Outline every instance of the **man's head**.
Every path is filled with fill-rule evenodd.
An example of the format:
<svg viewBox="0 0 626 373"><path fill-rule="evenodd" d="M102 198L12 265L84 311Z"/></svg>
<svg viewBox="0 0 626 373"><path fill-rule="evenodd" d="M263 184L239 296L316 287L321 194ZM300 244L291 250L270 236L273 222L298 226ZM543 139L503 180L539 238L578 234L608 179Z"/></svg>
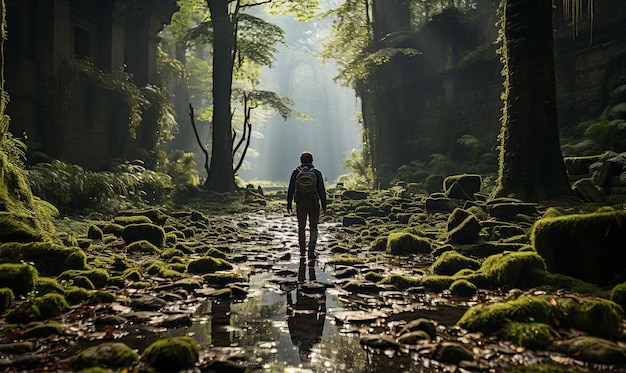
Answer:
<svg viewBox="0 0 626 373"><path fill-rule="evenodd" d="M313 162L313 157L312 153L308 152L303 152L300 156L300 162L303 164L312 164Z"/></svg>

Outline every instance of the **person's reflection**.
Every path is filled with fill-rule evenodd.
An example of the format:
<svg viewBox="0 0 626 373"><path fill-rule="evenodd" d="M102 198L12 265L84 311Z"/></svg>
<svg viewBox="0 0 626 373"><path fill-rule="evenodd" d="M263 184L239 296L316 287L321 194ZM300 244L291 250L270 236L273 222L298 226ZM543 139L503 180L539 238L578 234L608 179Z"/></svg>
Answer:
<svg viewBox="0 0 626 373"><path fill-rule="evenodd" d="M292 292L287 292L287 320L291 338L293 344L298 348L301 361L310 361L313 346L321 341L325 319L326 307L326 303L325 286L317 282L315 274L315 260L310 260L307 267L306 259L301 257L298 272L298 284L296 290L296 300L294 304L292 297ZM308 267L309 281L306 280L306 272Z"/></svg>

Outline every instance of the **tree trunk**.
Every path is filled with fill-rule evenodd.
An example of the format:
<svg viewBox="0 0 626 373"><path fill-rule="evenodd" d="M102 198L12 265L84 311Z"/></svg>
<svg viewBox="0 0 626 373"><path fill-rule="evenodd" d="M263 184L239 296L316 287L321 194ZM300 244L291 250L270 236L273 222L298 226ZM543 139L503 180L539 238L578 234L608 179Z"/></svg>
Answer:
<svg viewBox="0 0 626 373"><path fill-rule="evenodd" d="M505 86L503 116L500 137L500 162L498 180L492 196L513 196L524 200L533 201L569 196L572 194L560 148L557 120L552 17L552 1L540 0L503 0L501 5L502 17L502 28Z"/></svg>
<svg viewBox="0 0 626 373"><path fill-rule="evenodd" d="M208 189L218 192L231 192L236 190L233 168L231 108L230 104L232 85L234 34L228 10L228 0L207 0L214 31L213 44L213 117L212 155L211 160L210 173L205 184Z"/></svg>

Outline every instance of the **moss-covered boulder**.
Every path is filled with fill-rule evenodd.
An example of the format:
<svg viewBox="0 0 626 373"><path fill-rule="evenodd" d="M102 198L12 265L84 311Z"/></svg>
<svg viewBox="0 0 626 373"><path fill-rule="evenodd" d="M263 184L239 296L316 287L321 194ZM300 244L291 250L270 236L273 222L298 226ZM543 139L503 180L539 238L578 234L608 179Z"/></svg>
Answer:
<svg viewBox="0 0 626 373"><path fill-rule="evenodd" d="M0 314L2 314L11 306L15 299L14 296L12 289L8 288L0 288Z"/></svg>
<svg viewBox="0 0 626 373"><path fill-rule="evenodd" d="M622 309L626 310L626 282L625 282L615 286L611 291L610 296L610 300L614 302L622 307Z"/></svg>
<svg viewBox="0 0 626 373"><path fill-rule="evenodd" d="M447 251L442 253L436 261L432 264L431 269L435 274L444 275L454 275L460 270L469 268L470 269L475 270L479 268L481 264L478 260L467 257L455 251Z"/></svg>
<svg viewBox="0 0 626 373"><path fill-rule="evenodd" d="M40 312L40 317L44 319L56 317L60 315L69 310L69 306L64 297L64 296L57 293L49 293L35 299L34 301Z"/></svg>
<svg viewBox="0 0 626 373"><path fill-rule="evenodd" d="M510 322L504 325L502 334L503 338L512 342L519 346L536 349L539 348L544 348L552 343L553 339L553 330L550 325L544 323L528 322Z"/></svg>
<svg viewBox="0 0 626 373"><path fill-rule="evenodd" d="M141 215L137 216L133 215L128 215L130 216L118 216L114 218L112 222L115 224L120 224L118 225L126 226L132 224L142 224L146 223L148 224L152 224L153 222L151 219L146 216Z"/></svg>
<svg viewBox="0 0 626 373"><path fill-rule="evenodd" d="M421 253L426 254L430 254L432 250L430 239L405 232L394 232L389 235L387 239L387 244L386 251L388 254L401 256Z"/></svg>
<svg viewBox="0 0 626 373"><path fill-rule="evenodd" d="M450 286L449 290L452 295L463 297L470 297L476 294L478 290L477 286L468 280L464 279L455 280Z"/></svg>
<svg viewBox="0 0 626 373"><path fill-rule="evenodd" d="M75 286L69 286L65 291L65 298L68 303L72 305L80 304L90 298L90 291L84 288L79 287Z"/></svg>
<svg viewBox="0 0 626 373"><path fill-rule="evenodd" d="M608 300L596 298L592 299L575 297L571 296L556 299L557 306L563 313L566 324L575 329L583 331L591 335L606 338L615 338L620 332L621 321L623 314L622 308L614 302Z"/></svg>
<svg viewBox="0 0 626 373"><path fill-rule="evenodd" d="M546 268L543 260L536 252L507 252L490 256L483 261L479 271L491 279L496 286L511 287L528 287L542 283L546 273Z"/></svg>
<svg viewBox="0 0 626 373"><path fill-rule="evenodd" d="M44 240L44 235L34 219L24 214L18 214L11 212L0 211L0 243L13 242L17 242L24 243L35 242Z"/></svg>
<svg viewBox="0 0 626 373"><path fill-rule="evenodd" d="M122 233L122 237L127 244L130 244L137 241L146 240L159 248L163 247L165 242L165 232L162 227L154 224L146 223L141 223L137 224L130 224L124 227Z"/></svg>
<svg viewBox="0 0 626 373"><path fill-rule="evenodd" d="M24 264L0 264L0 283L4 287L11 289L13 293L17 296L25 295L33 290L38 280L38 275L36 270L33 266Z"/></svg>
<svg viewBox="0 0 626 373"><path fill-rule="evenodd" d="M458 198L451 195L450 194L455 185L465 194L470 197L469 199L474 199L473 195L479 192L481 188L482 184L482 179L480 175L476 174L460 174L446 177L443 182L444 190L449 197L454 198ZM467 199L469 198L462 198Z"/></svg>
<svg viewBox="0 0 626 373"><path fill-rule="evenodd" d="M243 275L235 273L209 273L202 276L204 282L209 285L218 286L225 286L229 284L248 281L247 277Z"/></svg>
<svg viewBox="0 0 626 373"><path fill-rule="evenodd" d="M451 243L462 244L467 244L476 243L479 238L479 234L482 228L481 224L478 220L474 215L471 214L463 220L460 224L450 231L449 231L447 240Z"/></svg>
<svg viewBox="0 0 626 373"><path fill-rule="evenodd" d="M160 371L178 371L192 368L198 359L199 353L195 340L190 337L184 336L158 340L146 348L142 355L142 360Z"/></svg>
<svg viewBox="0 0 626 373"><path fill-rule="evenodd" d="M586 336L580 336L569 340L561 341L556 344L554 349L576 359L588 362L602 364L622 364L626 362L626 353L622 347L611 341L594 337Z"/></svg>
<svg viewBox="0 0 626 373"><path fill-rule="evenodd" d="M0 244L0 260L6 262L17 263L24 262L33 263L41 275L46 276L52 276L57 275L66 270L73 269L84 269L86 266L86 255L79 247L67 247L50 242L34 242L32 243L8 243Z"/></svg>
<svg viewBox="0 0 626 373"><path fill-rule="evenodd" d="M5 319L7 323L16 324L27 323L39 319L41 315L39 309L35 303L28 301L20 304L15 308L9 310L7 315Z"/></svg>
<svg viewBox="0 0 626 373"><path fill-rule="evenodd" d="M103 343L98 345L90 347L77 354L73 360L72 366L74 370L80 370L93 367L119 368L131 365L139 359L139 355L124 343Z"/></svg>
<svg viewBox="0 0 626 373"><path fill-rule="evenodd" d="M35 291L40 295L47 294L53 292L63 295L65 291L62 285L55 278L43 277L39 277L37 282L35 286Z"/></svg>
<svg viewBox="0 0 626 373"><path fill-rule="evenodd" d="M618 275L622 274L626 268L626 249L624 245L626 241L626 211L620 210L585 214L577 214L540 219L534 225L532 230L531 241L536 251L544 258L547 268L550 272L564 274L590 282L604 284L611 282Z"/></svg>
<svg viewBox="0 0 626 373"><path fill-rule="evenodd" d="M109 278L109 274L106 270L102 269L94 269L78 270L69 270L65 271L58 276L58 281L63 281L72 282L76 277L83 276L90 280L95 288L102 288L106 286Z"/></svg>
<svg viewBox="0 0 626 373"><path fill-rule="evenodd" d="M201 274L214 273L218 271L224 270L228 270L233 268L232 264L223 259L206 256L201 258L193 260L189 263L187 269L188 273L197 274Z"/></svg>
<svg viewBox="0 0 626 373"><path fill-rule="evenodd" d="M419 331L424 331L431 340L436 339L437 335L437 328L436 324L432 321L424 318L419 318L414 320L413 320L403 326L399 333L401 335L412 332Z"/></svg>
<svg viewBox="0 0 626 373"><path fill-rule="evenodd" d="M90 239L99 240L103 240L104 236L104 234L103 230L93 223L92 225L90 225L88 229L87 236Z"/></svg>
<svg viewBox="0 0 626 373"><path fill-rule="evenodd" d="M126 248L128 252L140 252L150 254L156 254L160 253L160 249L154 244L147 240L139 240L128 244Z"/></svg>

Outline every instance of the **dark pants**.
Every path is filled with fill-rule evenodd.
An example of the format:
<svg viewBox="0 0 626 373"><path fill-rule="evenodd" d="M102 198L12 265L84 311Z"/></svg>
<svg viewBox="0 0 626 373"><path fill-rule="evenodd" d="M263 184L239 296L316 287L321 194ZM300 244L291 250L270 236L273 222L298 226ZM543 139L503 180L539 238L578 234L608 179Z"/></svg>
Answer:
<svg viewBox="0 0 626 373"><path fill-rule="evenodd" d="M296 204L296 211L298 223L298 228L299 246L301 254L305 254L305 251L308 245L309 251L309 254L313 254L318 236L318 225L320 214L320 209L319 200L313 201L302 201ZM310 234L308 244L306 240L306 228L307 218L309 222L309 232Z"/></svg>

